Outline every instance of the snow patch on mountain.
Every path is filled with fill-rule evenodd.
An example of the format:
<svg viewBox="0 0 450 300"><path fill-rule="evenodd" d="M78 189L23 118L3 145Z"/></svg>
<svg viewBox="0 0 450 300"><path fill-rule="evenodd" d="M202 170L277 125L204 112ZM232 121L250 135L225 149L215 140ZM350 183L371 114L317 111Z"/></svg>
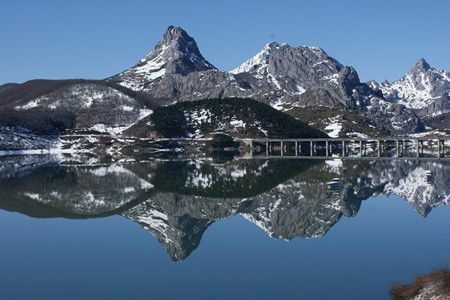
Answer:
<svg viewBox="0 0 450 300"><path fill-rule="evenodd" d="M421 109L428 106L433 103L433 101L442 97L446 97L450 95L450 73L431 67L423 58L417 62L407 74L398 80L392 83L385 81L378 85L374 82L371 82L371 86L375 88L379 88L388 99L392 100L404 105L409 108L417 109Z"/></svg>
<svg viewBox="0 0 450 300"><path fill-rule="evenodd" d="M126 130L135 124L135 123L150 115L153 111L149 109L144 108L140 108L142 109L139 109L139 115L136 121L136 122L132 122L128 124L120 126L116 126L108 125L100 123L95 124L84 130L88 131L92 131L103 134L108 134L114 136L120 135L121 134ZM122 110L126 112L134 111L136 109L130 106L124 106L123 105Z"/></svg>
<svg viewBox="0 0 450 300"><path fill-rule="evenodd" d="M144 88L145 82L150 82L163 76L166 72L165 66L166 62L164 52L169 46L165 45L160 51L154 58L149 58L153 55L153 51L140 60L140 64L120 74L120 76L124 78L119 84L130 89L135 90L140 90Z"/></svg>
<svg viewBox="0 0 450 300"><path fill-rule="evenodd" d="M335 116L337 117L331 118L329 119L327 123L329 124L324 128L325 132L331 137L334 138L338 138L343 126L341 121L340 123L340 116Z"/></svg>
<svg viewBox="0 0 450 300"><path fill-rule="evenodd" d="M135 106L135 100L132 98L117 90L112 88L95 84L76 84L71 86L37 98L24 104L20 104L15 107L16 110L27 110L38 107L50 108L52 110L62 107L70 106L73 108L83 109L84 108L91 108L94 106L104 105L112 99L125 104L121 107L130 107L130 105Z"/></svg>
<svg viewBox="0 0 450 300"><path fill-rule="evenodd" d="M430 181L430 180L434 180L434 175L429 171L422 167L418 167L410 172L406 177L399 180L398 183L390 182L385 187L385 194L394 194L401 197L411 204L421 215L426 215L431 208L447 204L450 200L450 195L448 194L442 195Z"/></svg>
<svg viewBox="0 0 450 300"><path fill-rule="evenodd" d="M194 39L191 38L181 27L169 26L161 40L151 52L146 55L133 67L109 79L110 80L117 81L119 85L123 86L135 91L140 91L148 89L155 81L159 80L169 74L175 74L186 75L191 72L215 69L215 67L206 60L201 54Z"/></svg>
<svg viewBox="0 0 450 300"><path fill-rule="evenodd" d="M267 74L267 68L269 64L269 58L271 53L281 46L276 42L272 42L265 45L261 51L238 67L230 71L230 73L235 74L243 73L248 72L256 73L256 76L261 78Z"/></svg>

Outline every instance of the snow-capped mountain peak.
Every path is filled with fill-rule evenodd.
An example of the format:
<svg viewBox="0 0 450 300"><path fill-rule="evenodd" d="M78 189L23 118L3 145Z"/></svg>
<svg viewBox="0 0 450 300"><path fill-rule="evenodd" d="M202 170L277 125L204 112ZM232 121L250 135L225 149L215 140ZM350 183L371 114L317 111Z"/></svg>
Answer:
<svg viewBox="0 0 450 300"><path fill-rule="evenodd" d="M409 72L409 74L420 72L425 72L429 70L431 68L427 61L423 58L421 58L415 63Z"/></svg>
<svg viewBox="0 0 450 300"><path fill-rule="evenodd" d="M209 70L216 68L202 56L194 39L187 34L181 27L169 26L161 39L153 50L142 58L135 66L113 78L121 85L137 91L143 90L154 81L163 77L168 74L175 74L186 75L191 72Z"/></svg>
<svg viewBox="0 0 450 300"><path fill-rule="evenodd" d="M280 47L280 44L276 42L271 42L266 44L261 51L238 67L230 71L230 73L235 74L243 73L247 72L251 73L254 72L261 75L267 67L269 63L269 58L272 53Z"/></svg>
<svg viewBox="0 0 450 300"><path fill-rule="evenodd" d="M440 108L438 110L434 109L431 113L435 114L445 112L445 103L450 95L450 73L431 67L425 59L420 58L413 66L408 73L398 80L393 82L392 84L387 81L383 81L378 87L383 93L386 98L404 105L409 108L422 110L432 106Z"/></svg>
<svg viewBox="0 0 450 300"><path fill-rule="evenodd" d="M214 68L214 66L207 61L202 55L194 39L187 34L181 27L169 26L162 38L160 42L156 45L155 49L145 56L141 61L142 62L151 61L160 58L164 58L168 61L183 58L187 58L191 64L192 69L184 69L168 70L174 73L179 73L184 75L192 71L199 71Z"/></svg>

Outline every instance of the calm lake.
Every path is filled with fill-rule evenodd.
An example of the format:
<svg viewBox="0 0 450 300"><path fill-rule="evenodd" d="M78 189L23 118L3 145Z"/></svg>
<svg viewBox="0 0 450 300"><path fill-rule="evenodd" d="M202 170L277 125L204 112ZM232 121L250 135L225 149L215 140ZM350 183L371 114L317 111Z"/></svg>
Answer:
<svg viewBox="0 0 450 300"><path fill-rule="evenodd" d="M450 205L446 205L450 198L450 160L357 160L245 159L157 160L127 161L111 164L49 156L12 156L0 158L0 299L378 299L389 299L389 291L393 284L409 282L417 275L450 265Z"/></svg>

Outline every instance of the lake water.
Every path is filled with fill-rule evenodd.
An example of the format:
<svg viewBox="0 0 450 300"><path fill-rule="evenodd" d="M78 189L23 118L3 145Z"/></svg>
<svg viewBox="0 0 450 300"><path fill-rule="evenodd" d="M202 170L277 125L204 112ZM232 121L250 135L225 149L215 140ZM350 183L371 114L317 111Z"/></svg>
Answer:
<svg viewBox="0 0 450 300"><path fill-rule="evenodd" d="M71 160L49 156L16 156L1 158L0 164L0 299L389 299L389 290L394 283L411 281L415 275L427 273L434 269L450 266L450 206L446 204L449 200L450 161L390 160L293 160L235 159L228 161L208 159L200 160L161 160L133 161L111 164Z"/></svg>

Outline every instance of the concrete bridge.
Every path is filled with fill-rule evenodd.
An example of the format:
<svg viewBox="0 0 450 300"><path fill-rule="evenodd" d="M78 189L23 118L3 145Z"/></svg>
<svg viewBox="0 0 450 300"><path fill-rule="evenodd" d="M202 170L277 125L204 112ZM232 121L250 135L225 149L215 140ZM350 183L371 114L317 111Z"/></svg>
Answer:
<svg viewBox="0 0 450 300"><path fill-rule="evenodd" d="M331 157L356 158L449 158L447 151L450 146L450 137L428 138L394 137L382 137L378 138L313 138L307 139L303 138L297 139L266 139L262 138L246 139L240 140L250 148L253 156L276 157L331 158Z"/></svg>

